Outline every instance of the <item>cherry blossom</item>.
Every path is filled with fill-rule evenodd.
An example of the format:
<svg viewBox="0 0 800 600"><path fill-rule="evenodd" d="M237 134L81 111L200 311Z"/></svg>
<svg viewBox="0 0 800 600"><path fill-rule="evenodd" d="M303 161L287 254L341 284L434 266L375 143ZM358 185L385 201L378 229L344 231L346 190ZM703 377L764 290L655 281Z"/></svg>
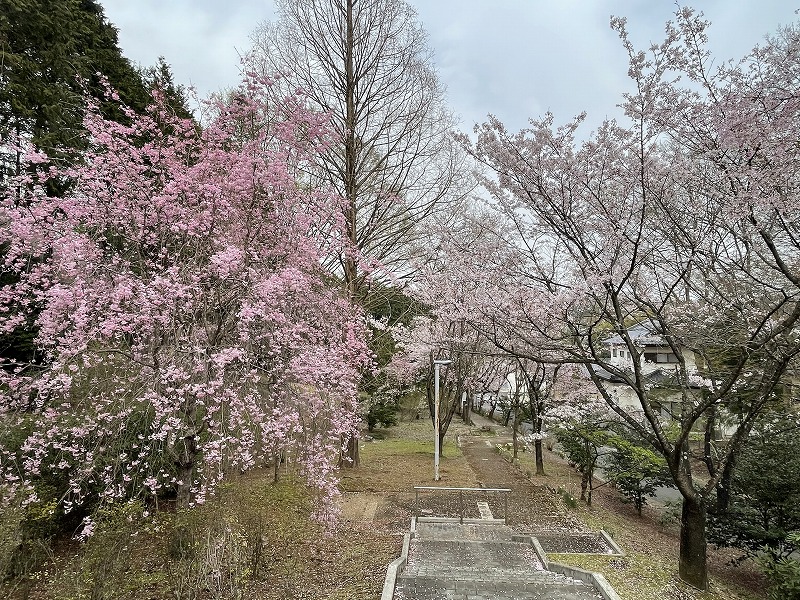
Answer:
<svg viewBox="0 0 800 600"><path fill-rule="evenodd" d="M276 98L270 80L248 77L228 102L214 98L203 107L208 116L202 125L172 116L157 91L148 115L128 114L125 125L109 121L90 103L85 122L92 143L81 165L67 169L55 168L9 185L0 205L0 243L6 248L1 267L18 279L0 290L0 328L9 333L35 314L36 342L46 359L44 366L6 362L0 372L0 414L8 427L30 427L21 448L0 448L0 466L5 482L29 486L38 478L57 474L70 482L60 504L63 509L176 492L182 504L203 503L227 473L257 467L286 452L296 458L309 483L321 490L322 514L329 515L336 489L336 464L342 439L358 434L356 382L370 362L363 315L336 286L327 285L321 266L332 252L343 252L339 200L327 190L310 186L305 170L331 142L325 116L306 110L303 97ZM49 177L70 182L64 197L47 197L44 186ZM28 161L45 160L32 149Z"/></svg>

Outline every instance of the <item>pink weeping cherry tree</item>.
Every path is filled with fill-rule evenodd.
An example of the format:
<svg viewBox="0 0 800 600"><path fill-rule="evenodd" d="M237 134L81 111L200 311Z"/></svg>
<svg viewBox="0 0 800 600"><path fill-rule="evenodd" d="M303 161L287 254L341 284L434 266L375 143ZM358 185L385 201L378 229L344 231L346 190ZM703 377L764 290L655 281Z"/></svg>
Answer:
<svg viewBox="0 0 800 600"><path fill-rule="evenodd" d="M64 170L53 166L5 186L0 212L1 267L13 282L0 288L0 326L5 333L35 318L36 343L44 359L40 365L5 360L0 371L0 424L24 433L21 443L0 447L0 464L5 490L34 490L38 479L51 476L67 482L59 502L63 510L175 493L182 507L204 502L227 472L250 470L287 451L295 457L309 484L321 491L320 516L329 516L336 490L336 466L342 442L357 433L357 385L359 373L370 364L363 316L324 275L321 266L331 252L342 252L339 198L309 184L304 170L331 141L324 116L305 109L302 96L276 99L271 82L249 77L227 102L217 99L204 106L213 116L203 126L172 116L157 91L148 115L129 113L127 125L108 121L90 104L85 123L92 140L81 166ZM44 185L50 177L70 182L64 197L48 197ZM28 150L28 163L46 163L47 157Z"/></svg>

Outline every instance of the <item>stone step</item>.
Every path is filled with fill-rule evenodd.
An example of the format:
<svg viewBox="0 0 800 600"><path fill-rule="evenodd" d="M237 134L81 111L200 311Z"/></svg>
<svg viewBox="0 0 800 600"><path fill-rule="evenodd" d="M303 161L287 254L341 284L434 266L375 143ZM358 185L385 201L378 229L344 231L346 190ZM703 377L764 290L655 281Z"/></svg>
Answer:
<svg viewBox="0 0 800 600"><path fill-rule="evenodd" d="M543 570L543 565L530 544L508 541L500 542L494 541L490 542L446 540L415 540L411 542L406 570L412 572L419 568L434 570L446 569L450 567L460 569L471 569L479 572L490 573L496 571L502 572L510 569L533 572Z"/></svg>
<svg viewBox="0 0 800 600"><path fill-rule="evenodd" d="M522 581L510 579L503 581L463 580L446 577L425 577L409 578L402 577L397 579L394 600L550 600L602 600L602 596L591 586L575 580L563 581Z"/></svg>
<svg viewBox="0 0 800 600"><path fill-rule="evenodd" d="M426 569L414 572L406 572L398 577L398 581L424 580L446 578L454 581L480 583L490 583L519 582L533 584L576 585L583 585L583 582L549 571L523 572L518 570L510 569L479 573L466 569L449 569L445 572L433 572Z"/></svg>
<svg viewBox="0 0 800 600"><path fill-rule="evenodd" d="M394 600L603 600L604 596L591 585L564 575L545 570L532 545L526 539L512 540L514 533L509 527L497 522L472 523L417 521L413 536L410 542L406 564L395 580Z"/></svg>
<svg viewBox="0 0 800 600"><path fill-rule="evenodd" d="M496 540L510 540L513 534L512 529L506 525L498 524L468 524L433 522L418 522L416 525L415 538L425 540L485 540L489 541Z"/></svg>

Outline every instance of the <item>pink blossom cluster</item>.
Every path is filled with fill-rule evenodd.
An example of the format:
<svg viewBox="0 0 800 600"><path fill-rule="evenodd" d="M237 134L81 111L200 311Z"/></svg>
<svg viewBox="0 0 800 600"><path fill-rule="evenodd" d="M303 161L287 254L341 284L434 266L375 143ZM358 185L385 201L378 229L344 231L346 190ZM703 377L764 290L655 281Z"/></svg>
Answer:
<svg viewBox="0 0 800 600"><path fill-rule="evenodd" d="M8 427L30 427L21 449L0 448L0 467L5 482L19 486L51 474L70 481L61 505L64 511L88 502L125 500L175 490L186 504L203 502L228 471L255 468L283 451L296 456L310 484L322 490L324 515L336 490L335 467L342 441L358 432L356 384L361 370L370 364L363 314L336 288L327 283L321 267L330 252L342 252L338 200L326 190L311 187L306 170L330 141L325 116L306 110L302 96L276 99L270 82L249 77L230 101L212 100L204 108L213 116L201 125L174 117L158 92L147 115L128 113L128 124L105 120L96 105L89 105L85 125L93 141L79 167L34 169L6 188L0 209L0 243L5 248L1 268L16 275L17 282L0 288L0 330L7 334L35 317L36 339L46 365L4 364L0 370L0 417ZM70 184L62 197L47 196L44 186L51 177ZM40 152L26 155L30 163L44 163Z"/></svg>

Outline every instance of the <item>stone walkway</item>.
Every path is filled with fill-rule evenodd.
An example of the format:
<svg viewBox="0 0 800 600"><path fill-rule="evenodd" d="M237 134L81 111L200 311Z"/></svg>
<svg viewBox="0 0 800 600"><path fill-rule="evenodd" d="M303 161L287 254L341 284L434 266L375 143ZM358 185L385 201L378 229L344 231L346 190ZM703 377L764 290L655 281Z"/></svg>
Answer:
<svg viewBox="0 0 800 600"><path fill-rule="evenodd" d="M483 488L509 488L514 491L507 497L501 494L470 493L468 502L464 497L464 516L470 523L460 524L457 519L418 518L409 543L406 564L400 568L395 581L393 600L601 600L618 597L603 579L603 593L590 584L547 568L546 557L538 555L529 539L515 535L527 531L548 532L553 535L573 533L580 530L580 524L559 506L552 493L542 487L533 485L503 460L494 449L495 444L510 441L510 430L479 415L473 415L476 427L490 427L497 435L462 438L462 449ZM457 517L461 502L455 491L420 495L416 508L423 514L439 517ZM575 570L552 565L551 569L581 577ZM503 518L507 512L513 528L500 521L488 519L492 515Z"/></svg>
<svg viewBox="0 0 800 600"><path fill-rule="evenodd" d="M418 522L415 535L410 544L407 565L397 578L394 595L394 600L603 600L603 596L589 584L545 569L530 542L514 541L511 527L494 524L471 524Z"/></svg>

